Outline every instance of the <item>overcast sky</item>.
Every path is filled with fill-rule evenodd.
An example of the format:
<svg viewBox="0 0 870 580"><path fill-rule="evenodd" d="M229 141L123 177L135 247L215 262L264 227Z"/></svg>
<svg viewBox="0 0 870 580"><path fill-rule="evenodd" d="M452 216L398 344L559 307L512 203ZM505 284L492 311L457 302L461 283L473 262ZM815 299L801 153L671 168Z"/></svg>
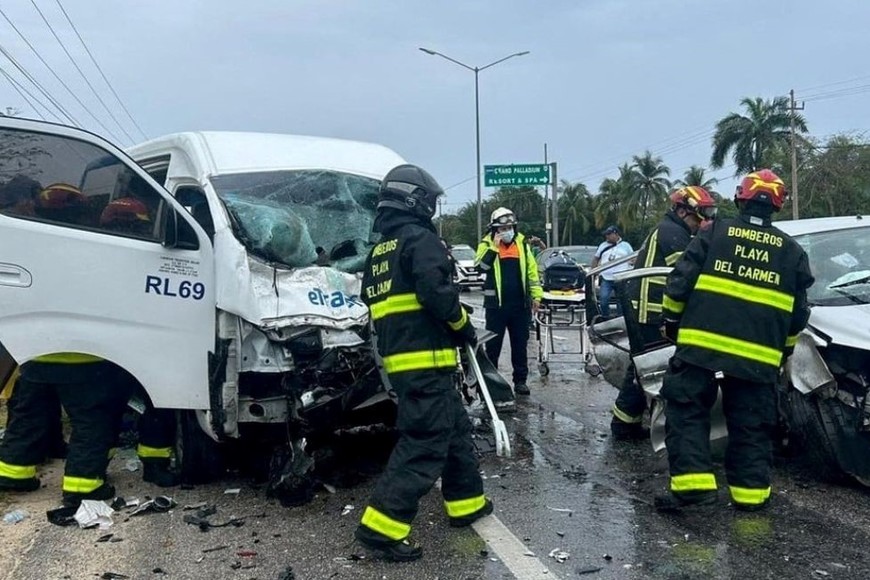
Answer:
<svg viewBox="0 0 870 580"><path fill-rule="evenodd" d="M62 4L137 122L149 137L186 130L241 130L320 135L382 143L430 171L448 191L445 212L475 198L474 74L441 58L420 53L418 46L436 50L468 64L481 66L518 51L531 51L480 73L482 164L542 162L545 141L562 178L586 183L593 192L604 177L616 175L616 166L647 149L662 157L677 178L692 164L708 165L713 124L738 107L741 97L785 95L792 88L807 101L805 114L812 135L870 131L867 109L870 102L870 2L864 0L557 0L539 1L299 0L61 0ZM142 140L111 97L61 13L57 0L4 0L0 8L97 116L119 136L116 143L129 144L84 84L35 9L37 4L130 134ZM65 91L4 19L0 19L0 43L88 128L106 134ZM15 107L28 117L35 114L4 78L0 77L0 108ZM724 179L721 191L732 192L731 167L714 174ZM0 55L0 68L22 79L6 59Z"/></svg>

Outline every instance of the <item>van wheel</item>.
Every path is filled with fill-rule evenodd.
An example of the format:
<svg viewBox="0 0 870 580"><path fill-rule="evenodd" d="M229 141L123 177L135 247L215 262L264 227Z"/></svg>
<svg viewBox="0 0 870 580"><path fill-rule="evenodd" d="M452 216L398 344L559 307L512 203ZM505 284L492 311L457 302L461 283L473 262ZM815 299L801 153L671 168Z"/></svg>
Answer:
<svg viewBox="0 0 870 580"><path fill-rule="evenodd" d="M790 386L785 399L787 409L789 434L799 449L805 452L804 458L812 467L819 468L818 472L824 474L823 478L834 482L838 482L845 478L838 460L826 419L823 412L824 402L819 400L818 395L805 395Z"/></svg>
<svg viewBox="0 0 870 580"><path fill-rule="evenodd" d="M176 439L176 458L180 468L182 483L196 485L210 483L222 477L226 471L226 465L223 447L203 432L198 423L195 412L190 410L183 410L178 412L178 429Z"/></svg>

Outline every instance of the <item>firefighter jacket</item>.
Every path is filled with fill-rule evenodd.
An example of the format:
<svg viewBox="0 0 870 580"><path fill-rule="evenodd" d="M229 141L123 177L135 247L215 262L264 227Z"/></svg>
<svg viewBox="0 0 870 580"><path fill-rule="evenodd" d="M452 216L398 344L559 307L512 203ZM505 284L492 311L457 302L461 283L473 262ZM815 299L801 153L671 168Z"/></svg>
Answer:
<svg viewBox="0 0 870 580"><path fill-rule="evenodd" d="M484 308L499 308L502 304L502 275L499 256L499 250L493 238L493 233L484 236L477 249L475 261L480 270L486 274L486 278L484 282ZM536 260L522 233L517 232L513 242L517 247L524 300L527 306L532 301L540 301L543 296Z"/></svg>
<svg viewBox="0 0 870 580"><path fill-rule="evenodd" d="M662 220L646 239L635 262L634 268L669 267L675 264L693 237L688 225L670 209ZM665 275L631 280L627 284L627 292L638 323L658 326L661 322L662 304L666 279Z"/></svg>
<svg viewBox="0 0 870 580"><path fill-rule="evenodd" d="M442 245L431 223L399 210L387 208L379 210L373 230L382 234L381 240L372 250L366 262L362 282L362 299L368 305L377 336L378 347L386 372L391 374L438 369L452 372L457 369L456 335L471 323L466 311L460 306L458 290L451 280L453 272L446 248Z"/></svg>
<svg viewBox="0 0 870 580"><path fill-rule="evenodd" d="M772 225L768 219L742 214L737 218L717 220L709 227L702 229L689 245L668 277L663 304L665 318L679 319L675 357L697 366L754 382L775 383L784 354L793 350L799 332L806 326L809 315L806 291L813 282L806 253L795 241Z"/></svg>

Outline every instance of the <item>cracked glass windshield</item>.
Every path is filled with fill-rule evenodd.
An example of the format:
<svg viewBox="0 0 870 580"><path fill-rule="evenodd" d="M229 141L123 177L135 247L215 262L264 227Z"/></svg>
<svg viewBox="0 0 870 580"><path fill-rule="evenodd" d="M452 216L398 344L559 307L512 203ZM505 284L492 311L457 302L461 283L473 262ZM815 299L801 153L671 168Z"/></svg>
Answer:
<svg viewBox="0 0 870 580"><path fill-rule="evenodd" d="M811 303L822 306L840 306L870 303L870 234L870 228L863 227L795 236L795 240L802 246L807 253L812 273L816 282L808 289L808 298Z"/></svg>
<svg viewBox="0 0 870 580"><path fill-rule="evenodd" d="M317 170L284 170L213 176L211 182L233 218L236 235L251 253L265 260L293 268L316 265L328 265L346 272L361 272L371 244L376 241L371 231L376 211L379 180L335 171ZM318 248L326 253L318 257Z"/></svg>

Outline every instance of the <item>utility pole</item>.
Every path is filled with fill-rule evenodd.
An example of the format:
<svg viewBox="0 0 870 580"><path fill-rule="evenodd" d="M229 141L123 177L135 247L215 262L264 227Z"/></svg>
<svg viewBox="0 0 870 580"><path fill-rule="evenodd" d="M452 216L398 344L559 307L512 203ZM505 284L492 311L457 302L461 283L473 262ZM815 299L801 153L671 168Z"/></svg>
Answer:
<svg viewBox="0 0 870 580"><path fill-rule="evenodd" d="M795 112L799 110L805 110L803 101L799 107L796 105L793 88L790 92L790 98L789 109L790 113L791 153L791 185L792 207L792 216L795 220L799 219L797 166L797 152L795 122Z"/></svg>
<svg viewBox="0 0 870 580"><path fill-rule="evenodd" d="M552 200L552 214L554 238L554 245L558 246L560 242L559 237L558 202L558 196L557 163L555 162L550 163L551 168Z"/></svg>
<svg viewBox="0 0 870 580"><path fill-rule="evenodd" d="M546 242L548 247L552 246L551 237L551 223L550 219L549 192L549 184L546 184L544 190L544 216L545 220ZM544 143L544 164L548 164L548 148L547 143Z"/></svg>

